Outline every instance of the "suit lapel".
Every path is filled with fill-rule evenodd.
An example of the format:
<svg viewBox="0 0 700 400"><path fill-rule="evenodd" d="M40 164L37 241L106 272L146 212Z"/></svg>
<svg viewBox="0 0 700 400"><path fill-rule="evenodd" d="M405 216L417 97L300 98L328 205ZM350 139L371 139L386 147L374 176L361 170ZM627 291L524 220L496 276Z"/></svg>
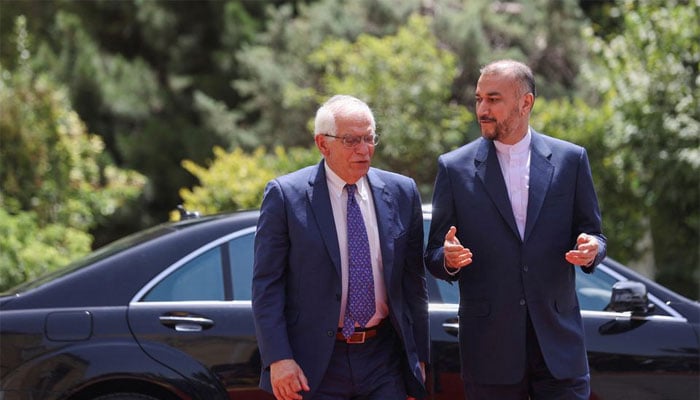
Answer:
<svg viewBox="0 0 700 400"><path fill-rule="evenodd" d="M550 160L552 154L551 150L541 135L533 131L531 146L528 200L526 227L524 237L526 241L537 220L553 176L554 168Z"/></svg>
<svg viewBox="0 0 700 400"><path fill-rule="evenodd" d="M497 156L495 147L492 141L482 139L475 160L476 164L476 173L484 185L489 196L503 218L516 236L520 237L517 227L508 195L506 186Z"/></svg>
<svg viewBox="0 0 700 400"><path fill-rule="evenodd" d="M321 235L323 241L332 260L339 277L341 276L341 261L336 229L334 219L325 172L324 161L322 160L309 178L309 186L307 190L307 194L310 204L310 209L313 214Z"/></svg>
<svg viewBox="0 0 700 400"><path fill-rule="evenodd" d="M372 168L367 175L368 181L372 192L379 235L384 277L387 286L388 288L393 269L394 241L396 234L395 229L400 228L395 208L393 196L386 187L385 183Z"/></svg>
<svg viewBox="0 0 700 400"><path fill-rule="evenodd" d="M393 270L394 239L397 235L396 229L401 229L401 225L398 219L393 195L387 188L385 183L374 170L370 169L367 176L373 199L377 221L384 274L387 285L391 282L390 278ZM321 161L316 169L310 174L307 194L311 209L325 245L332 260L339 277L341 276L341 268L340 253L334 220L325 173L324 161Z"/></svg>

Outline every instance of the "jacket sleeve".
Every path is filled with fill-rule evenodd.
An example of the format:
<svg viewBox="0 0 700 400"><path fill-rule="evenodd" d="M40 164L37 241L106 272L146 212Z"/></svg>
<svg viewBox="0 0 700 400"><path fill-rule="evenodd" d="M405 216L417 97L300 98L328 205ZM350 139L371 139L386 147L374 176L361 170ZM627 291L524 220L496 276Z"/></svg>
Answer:
<svg viewBox="0 0 700 400"><path fill-rule="evenodd" d="M434 187L432 203L432 216L425 256L425 264L431 274L437 278L449 281L456 281L460 274L449 274L445 268L444 263L444 238L451 225L457 226L454 208L453 196L450 181L448 169L442 157L438 158L438 171Z"/></svg>
<svg viewBox="0 0 700 400"><path fill-rule="evenodd" d="M254 260L252 284L252 305L254 321L262 362L262 366L265 370L275 361L294 358L288 338L284 313L286 296L284 279L287 269L289 248L290 244L287 226L284 197L282 190L278 182L273 180L266 187L259 217L254 247Z"/></svg>
<svg viewBox="0 0 700 400"><path fill-rule="evenodd" d="M414 322L413 327L419 360L429 364L430 358L430 338L429 313L428 306L429 302L427 289L426 276L423 254L424 238L424 233L421 198L416 185L412 180L412 209L410 227L405 281L408 305Z"/></svg>
<svg viewBox="0 0 700 400"><path fill-rule="evenodd" d="M580 154L576 189L574 223L576 236L581 233L585 233L597 237L599 244L599 251L594 261L590 266L582 267L583 271L587 273L592 273L597 265L605 258L607 251L607 240L602 231L602 220L596 193L593 182L592 175L586 150L582 149Z"/></svg>

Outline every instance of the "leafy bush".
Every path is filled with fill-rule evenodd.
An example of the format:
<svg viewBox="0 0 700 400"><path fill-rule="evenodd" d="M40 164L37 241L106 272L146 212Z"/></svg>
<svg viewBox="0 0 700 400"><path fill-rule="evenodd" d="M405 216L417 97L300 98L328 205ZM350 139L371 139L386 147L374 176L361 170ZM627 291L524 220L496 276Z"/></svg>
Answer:
<svg viewBox="0 0 700 400"><path fill-rule="evenodd" d="M251 154L245 153L241 148L236 148L231 152L227 152L218 146L213 149L215 158L205 168L188 159L182 162L183 167L197 178L200 184L192 189L184 188L180 190L180 195L184 202L182 206L191 211L197 211L203 214L213 214L219 212L258 208L262 201L263 192L267 182L277 176L318 162L320 158L318 150L314 147L309 149L295 148L287 150L281 147L276 147L273 154L267 154L263 148L259 148ZM172 211L170 219L178 219L178 212Z"/></svg>
<svg viewBox="0 0 700 400"><path fill-rule="evenodd" d="M612 116L612 109L609 104L598 107L592 107L580 99L571 100L563 99L550 101L538 98L533 109L532 124L533 128L546 134L581 145L587 150L603 219L603 231L608 239L608 254L619 261L625 263L637 260L641 250L638 245L644 234L646 227L643 220L643 208L639 200L639 178L634 171L621 169L617 163L616 154L609 152L606 143L609 132L608 124Z"/></svg>
<svg viewBox="0 0 700 400"><path fill-rule="evenodd" d="M118 169L104 153L104 143L99 136L89 134L84 124L72 107L65 91L45 75L35 75L27 64L31 54L22 39L23 20L18 20L18 46L21 57L19 66L13 73L0 66L0 157L0 236L0 290L57 267L88 252L93 238L88 232L106 217L115 213L123 204L138 197L145 183L144 178L138 172Z"/></svg>
<svg viewBox="0 0 700 400"><path fill-rule="evenodd" d="M37 216L31 212L20 212L13 215L0 208L0 291L4 290L65 265L77 257L89 253L92 240L91 235L80 230L59 224L40 225Z"/></svg>

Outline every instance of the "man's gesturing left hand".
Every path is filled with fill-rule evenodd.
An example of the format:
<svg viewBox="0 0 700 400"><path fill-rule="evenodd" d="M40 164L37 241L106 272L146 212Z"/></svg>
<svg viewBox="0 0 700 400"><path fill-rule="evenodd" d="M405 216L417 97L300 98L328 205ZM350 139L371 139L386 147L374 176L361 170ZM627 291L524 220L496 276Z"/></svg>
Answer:
<svg viewBox="0 0 700 400"><path fill-rule="evenodd" d="M599 244L597 238L591 235L581 233L577 239L577 245L575 250L568 251L565 255L566 260L572 264L580 266L590 266L593 262L598 253Z"/></svg>

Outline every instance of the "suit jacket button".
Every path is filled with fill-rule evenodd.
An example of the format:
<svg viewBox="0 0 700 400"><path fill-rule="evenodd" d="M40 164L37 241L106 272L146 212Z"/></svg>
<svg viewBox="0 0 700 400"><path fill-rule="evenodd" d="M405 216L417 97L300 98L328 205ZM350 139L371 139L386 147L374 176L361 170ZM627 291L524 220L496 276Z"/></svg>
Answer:
<svg viewBox="0 0 700 400"><path fill-rule="evenodd" d="M521 299L519 303L521 306L524 306L526 303L525 299Z"/></svg>
<svg viewBox="0 0 700 400"><path fill-rule="evenodd" d="M529 269L527 265L525 265L524 267L523 265L523 270L524 272L528 272Z"/></svg>
<svg viewBox="0 0 700 400"><path fill-rule="evenodd" d="M327 331L327 336L329 337L333 337L335 336L335 332L331 330Z"/></svg>

